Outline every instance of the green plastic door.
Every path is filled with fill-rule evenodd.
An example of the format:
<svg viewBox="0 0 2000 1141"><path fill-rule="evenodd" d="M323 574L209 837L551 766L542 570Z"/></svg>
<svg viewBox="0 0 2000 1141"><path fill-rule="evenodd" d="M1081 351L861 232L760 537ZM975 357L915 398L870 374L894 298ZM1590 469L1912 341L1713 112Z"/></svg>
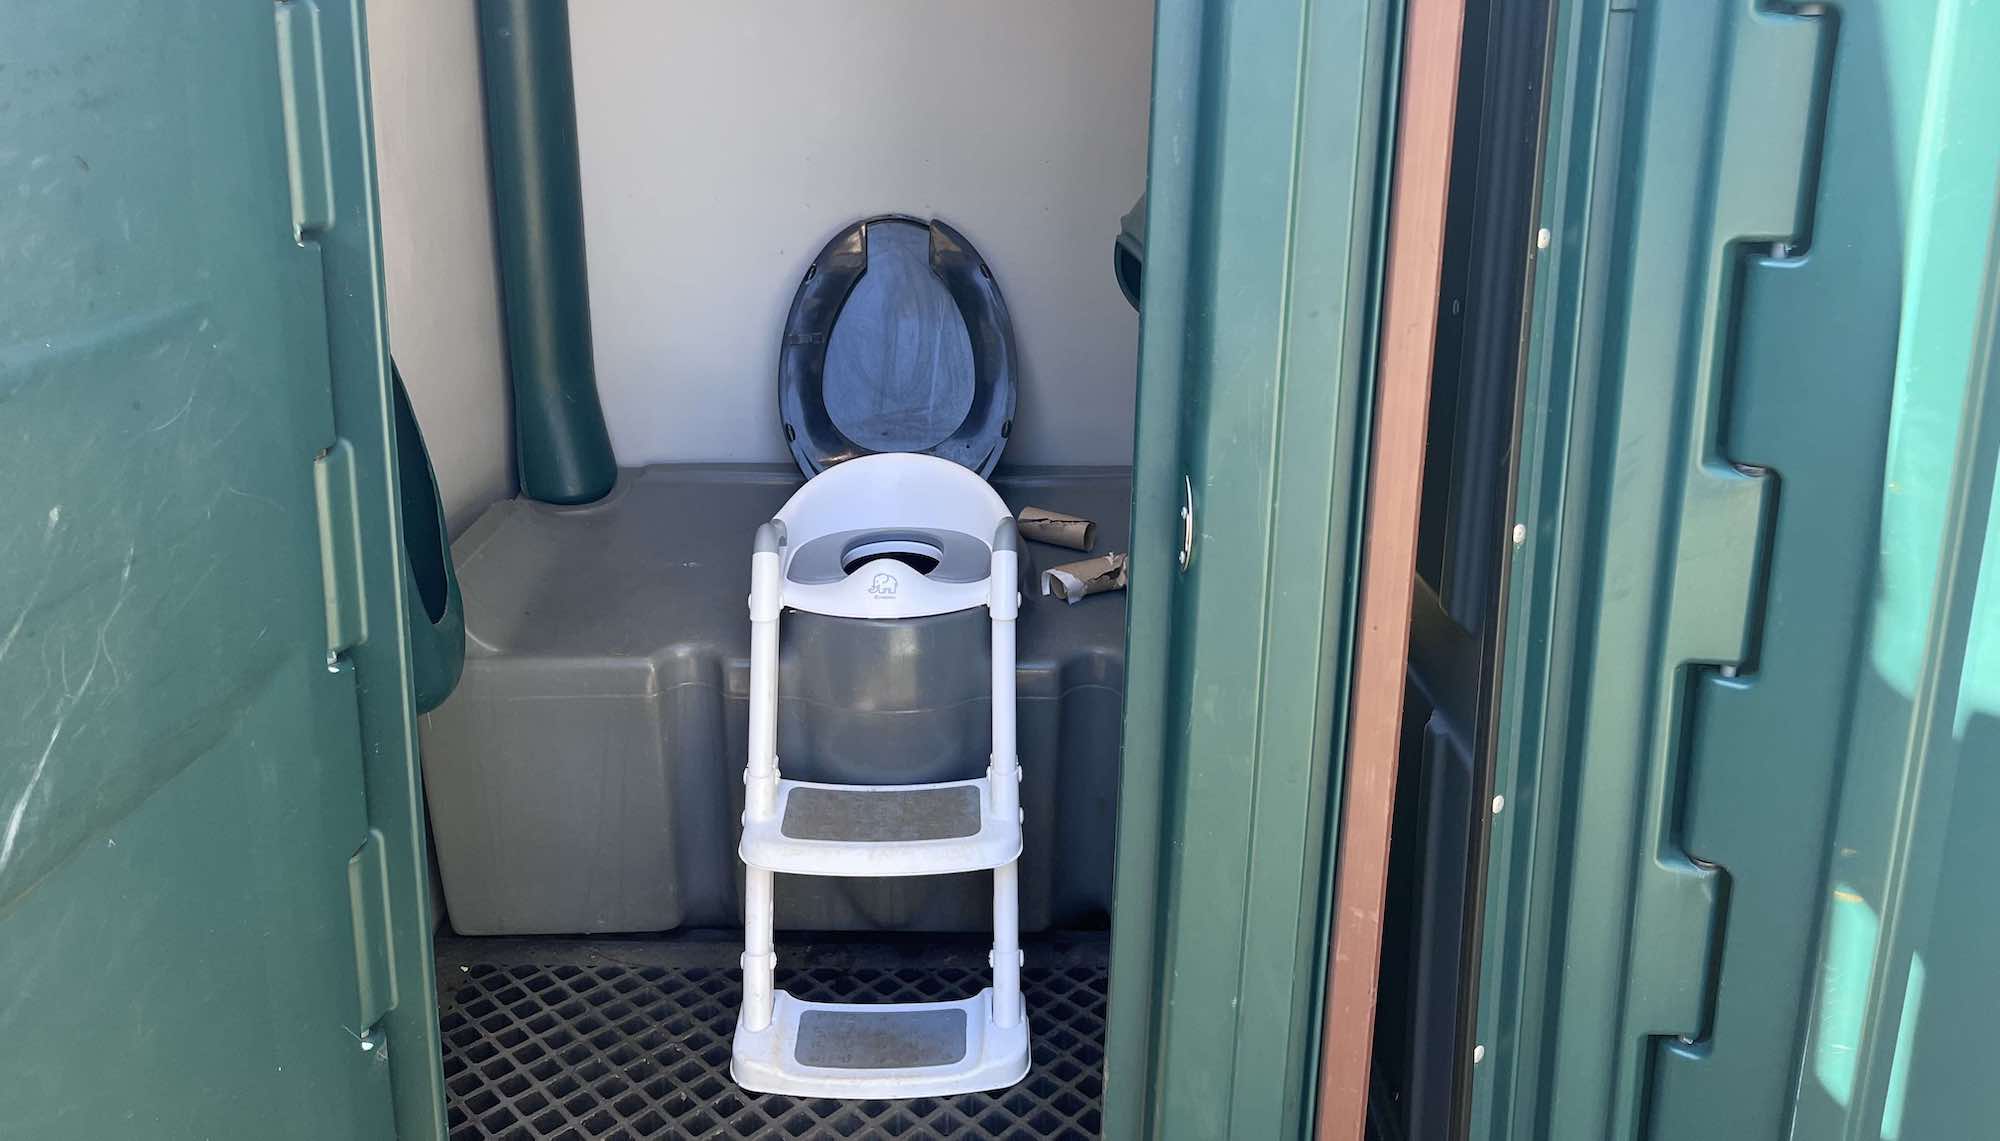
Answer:
<svg viewBox="0 0 2000 1141"><path fill-rule="evenodd" d="M1310 1126L1351 655L1372 370L1373 317L1397 11L1392 4L1361 0L1244 4L1164 0L1157 14L1135 468L1129 636L1105 1099L1107 1137L1270 1139L1303 1136Z"/></svg>
<svg viewBox="0 0 2000 1141"><path fill-rule="evenodd" d="M6 3L0 14L0 506L0 1106L0 1137L46 1139L381 1138L436 1136L436 1052L397 549L359 15L343 3Z"/></svg>
<svg viewBox="0 0 2000 1141"><path fill-rule="evenodd" d="M1508 808L1493 820L1472 1136L1497 1140L1952 1139L1995 1136L2000 1097L1988 1059L2000 998L1993 976L2000 912L1990 867L2000 796L2000 540L1993 488L2000 430L2000 72L1992 66L2000 9L1968 0L1781 5L1742 0L1558 3L1543 210L1523 426L1515 561L1494 782Z"/></svg>

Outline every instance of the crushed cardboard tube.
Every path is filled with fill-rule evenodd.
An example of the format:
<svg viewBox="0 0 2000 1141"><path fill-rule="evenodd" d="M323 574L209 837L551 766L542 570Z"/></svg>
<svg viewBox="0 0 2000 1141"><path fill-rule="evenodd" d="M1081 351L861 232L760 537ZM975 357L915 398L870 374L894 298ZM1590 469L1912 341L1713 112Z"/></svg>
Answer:
<svg viewBox="0 0 2000 1141"><path fill-rule="evenodd" d="M1021 535L1030 540L1087 552L1094 545L1095 523L1087 519L1029 505L1020 511L1017 522Z"/></svg>
<svg viewBox="0 0 2000 1141"><path fill-rule="evenodd" d="M1127 554L1112 553L1106 555L1061 565L1044 571L1041 578L1041 594L1056 596L1072 606L1088 595L1124 589L1127 584Z"/></svg>

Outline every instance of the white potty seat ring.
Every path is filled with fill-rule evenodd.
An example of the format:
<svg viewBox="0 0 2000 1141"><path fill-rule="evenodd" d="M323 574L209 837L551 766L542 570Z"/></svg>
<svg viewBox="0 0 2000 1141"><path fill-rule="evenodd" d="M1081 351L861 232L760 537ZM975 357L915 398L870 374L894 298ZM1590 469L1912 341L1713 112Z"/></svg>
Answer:
<svg viewBox="0 0 2000 1141"><path fill-rule="evenodd" d="M829 533L805 543L792 555L786 577L793 582L808 585L836 583L858 572L862 562L878 558L893 558L910 563L918 572L937 582L968 583L986 580L990 570L989 549L983 542L964 532L943 529L865 528Z"/></svg>

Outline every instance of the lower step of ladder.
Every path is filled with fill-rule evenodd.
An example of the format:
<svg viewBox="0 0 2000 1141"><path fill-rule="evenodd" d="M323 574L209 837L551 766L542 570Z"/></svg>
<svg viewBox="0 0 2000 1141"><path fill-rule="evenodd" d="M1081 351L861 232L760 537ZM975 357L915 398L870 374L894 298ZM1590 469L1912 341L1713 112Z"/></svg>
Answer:
<svg viewBox="0 0 2000 1141"><path fill-rule="evenodd" d="M802 1001L781 990L776 992L773 1018L766 1030L751 1032L739 1020L733 1041L732 1076L741 1087L756 1092L827 1098L878 1099L945 1096L1006 1088L1024 1079L1030 1064L1027 1018L1006 1029L993 1025L990 988L967 1000L931 1003L843 1004Z"/></svg>

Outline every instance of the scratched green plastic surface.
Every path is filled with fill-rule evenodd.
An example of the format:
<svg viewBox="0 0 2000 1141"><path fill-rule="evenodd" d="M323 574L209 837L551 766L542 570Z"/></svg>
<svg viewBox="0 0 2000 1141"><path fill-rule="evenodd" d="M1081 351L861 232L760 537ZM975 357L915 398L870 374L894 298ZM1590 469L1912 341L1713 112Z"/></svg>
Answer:
<svg viewBox="0 0 2000 1141"><path fill-rule="evenodd" d="M1166 0L1158 9L1138 413L1128 671L1104 1128L1108 1137L1277 1139L1304 1135L1310 1115L1327 913L1326 894L1346 707L1381 196L1397 5L1361 0L1242 4ZM1189 569L1177 570L1184 478L1193 491L1195 536Z"/></svg>
<svg viewBox="0 0 2000 1141"><path fill-rule="evenodd" d="M440 1089L402 607L359 11L341 0L319 6L325 145L290 155L313 188L292 201L273 4L49 3L0 3L0 471L0 927L0 1136L42 1139L424 1138L441 1134ZM314 456L340 436L354 448L366 640L330 671L313 484ZM390 914L401 935L388 954L396 1002L365 1051L347 863L374 827L383 834ZM310 11L282 4L296 35L310 37Z"/></svg>
<svg viewBox="0 0 2000 1141"><path fill-rule="evenodd" d="M1481 984L1473 1136L1492 1139L1957 1138L1991 1135L2000 1100L1983 1059L2000 1002L1991 974L2000 910L1987 868L2000 797L1999 553L1991 511L1996 425L1994 229L2000 90L1990 59L2000 28L1991 4L1842 2L1796 16L1747 2L1560 5L1542 216L1553 237L1538 266L1517 510L1528 538L1517 550L1495 785L1509 806L1495 822Z"/></svg>

